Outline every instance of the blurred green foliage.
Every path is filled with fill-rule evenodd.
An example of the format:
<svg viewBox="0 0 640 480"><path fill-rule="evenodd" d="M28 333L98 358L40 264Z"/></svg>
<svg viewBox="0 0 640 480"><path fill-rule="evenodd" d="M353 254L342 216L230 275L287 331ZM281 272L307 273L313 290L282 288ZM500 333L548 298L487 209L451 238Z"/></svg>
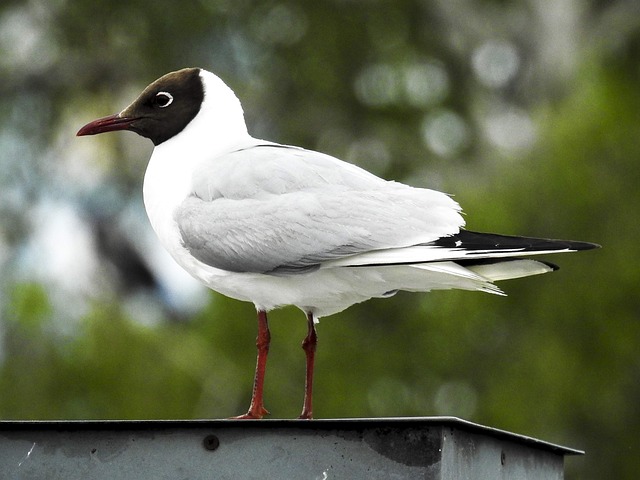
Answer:
<svg viewBox="0 0 640 480"><path fill-rule="evenodd" d="M167 307L165 290L151 287L152 295L134 296L145 275L129 273L98 249L87 259L48 230L38 234L52 216L50 205L71 205L90 240L95 231L124 226L125 237L136 238L144 220L125 223L119 215L140 208L140 187L149 145L130 135L79 141L72 136L84 121L120 110L149 82L172 69L198 64L221 75L242 99L250 129L256 136L324 151L361 165L379 175L454 193L466 212L470 229L601 242L603 250L549 259L563 266L556 274L500 284L509 297L464 292L402 293L391 299L371 301L320 321L315 394L316 417L452 415L587 450L587 457L569 459L567 478L634 478L639 468L640 392L640 269L636 266L640 175L640 13L635 2L539 1L332 1L316 2L203 0L184 2L6 2L0 5L0 198L0 314L0 419L217 418L242 413L249 401L254 364L255 313L253 307L211 293L203 307ZM276 417L295 417L301 408L305 357L299 346L306 329L303 313L289 307L271 314L272 340L266 384L266 405ZM72 262L46 275L71 248Z"/></svg>

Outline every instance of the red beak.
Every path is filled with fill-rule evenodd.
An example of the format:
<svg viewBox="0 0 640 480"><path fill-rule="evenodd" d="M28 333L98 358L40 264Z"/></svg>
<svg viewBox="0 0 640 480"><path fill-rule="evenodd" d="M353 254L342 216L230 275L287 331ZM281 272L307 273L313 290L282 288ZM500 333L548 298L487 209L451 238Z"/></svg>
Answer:
<svg viewBox="0 0 640 480"><path fill-rule="evenodd" d="M133 122L139 119L124 116L120 116L120 114L115 114L113 115L98 119L91 122L82 127L76 134L78 136L93 135L106 132L122 130L129 130Z"/></svg>

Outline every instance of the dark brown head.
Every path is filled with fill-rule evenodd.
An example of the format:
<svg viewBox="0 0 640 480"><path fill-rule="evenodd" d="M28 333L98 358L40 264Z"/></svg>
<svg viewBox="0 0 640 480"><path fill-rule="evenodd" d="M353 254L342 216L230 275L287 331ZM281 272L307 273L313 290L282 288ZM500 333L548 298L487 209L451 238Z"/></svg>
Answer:
<svg viewBox="0 0 640 480"><path fill-rule="evenodd" d="M186 68L163 76L149 85L133 103L120 113L93 121L78 130L77 136L92 135L106 132L122 130L128 130L150 139L156 146L178 134L192 121L199 112L204 100L205 92L200 68Z"/></svg>

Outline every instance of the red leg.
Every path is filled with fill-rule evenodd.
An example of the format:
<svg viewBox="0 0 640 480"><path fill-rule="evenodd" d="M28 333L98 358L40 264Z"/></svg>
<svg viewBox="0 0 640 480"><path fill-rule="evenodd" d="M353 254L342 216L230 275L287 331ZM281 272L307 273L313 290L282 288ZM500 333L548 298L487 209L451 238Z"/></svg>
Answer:
<svg viewBox="0 0 640 480"><path fill-rule="evenodd" d="M313 415L312 406L312 396L313 378L315 354L317 343L317 336L313 317L313 313L307 313L308 333L302 343L302 347L306 354L306 368L305 391L302 414L298 417L301 419L312 419Z"/></svg>
<svg viewBox="0 0 640 480"><path fill-rule="evenodd" d="M248 413L232 418L239 419L260 419L264 416L270 413L264 408L263 399L263 389L267 358L270 341L270 334L268 326L267 313L262 310L258 310L258 333L256 341L257 351L257 359L252 398Z"/></svg>

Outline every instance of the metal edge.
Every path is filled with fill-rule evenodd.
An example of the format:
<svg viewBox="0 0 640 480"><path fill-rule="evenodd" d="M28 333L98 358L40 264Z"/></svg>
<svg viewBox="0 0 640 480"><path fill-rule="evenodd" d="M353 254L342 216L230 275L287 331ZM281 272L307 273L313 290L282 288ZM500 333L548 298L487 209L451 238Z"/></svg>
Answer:
<svg viewBox="0 0 640 480"><path fill-rule="evenodd" d="M440 426L453 428L507 440L563 455L585 455L584 451L496 428L490 427L452 416L436 416L432 417L394 417L372 418L340 418L305 420L291 419L238 420L234 419L142 420L0 420L0 431L31 430L39 429L68 431L73 430L149 430L187 428L236 428L240 427L265 428L286 428L323 430L364 428L380 428L412 424L416 427L433 427Z"/></svg>

